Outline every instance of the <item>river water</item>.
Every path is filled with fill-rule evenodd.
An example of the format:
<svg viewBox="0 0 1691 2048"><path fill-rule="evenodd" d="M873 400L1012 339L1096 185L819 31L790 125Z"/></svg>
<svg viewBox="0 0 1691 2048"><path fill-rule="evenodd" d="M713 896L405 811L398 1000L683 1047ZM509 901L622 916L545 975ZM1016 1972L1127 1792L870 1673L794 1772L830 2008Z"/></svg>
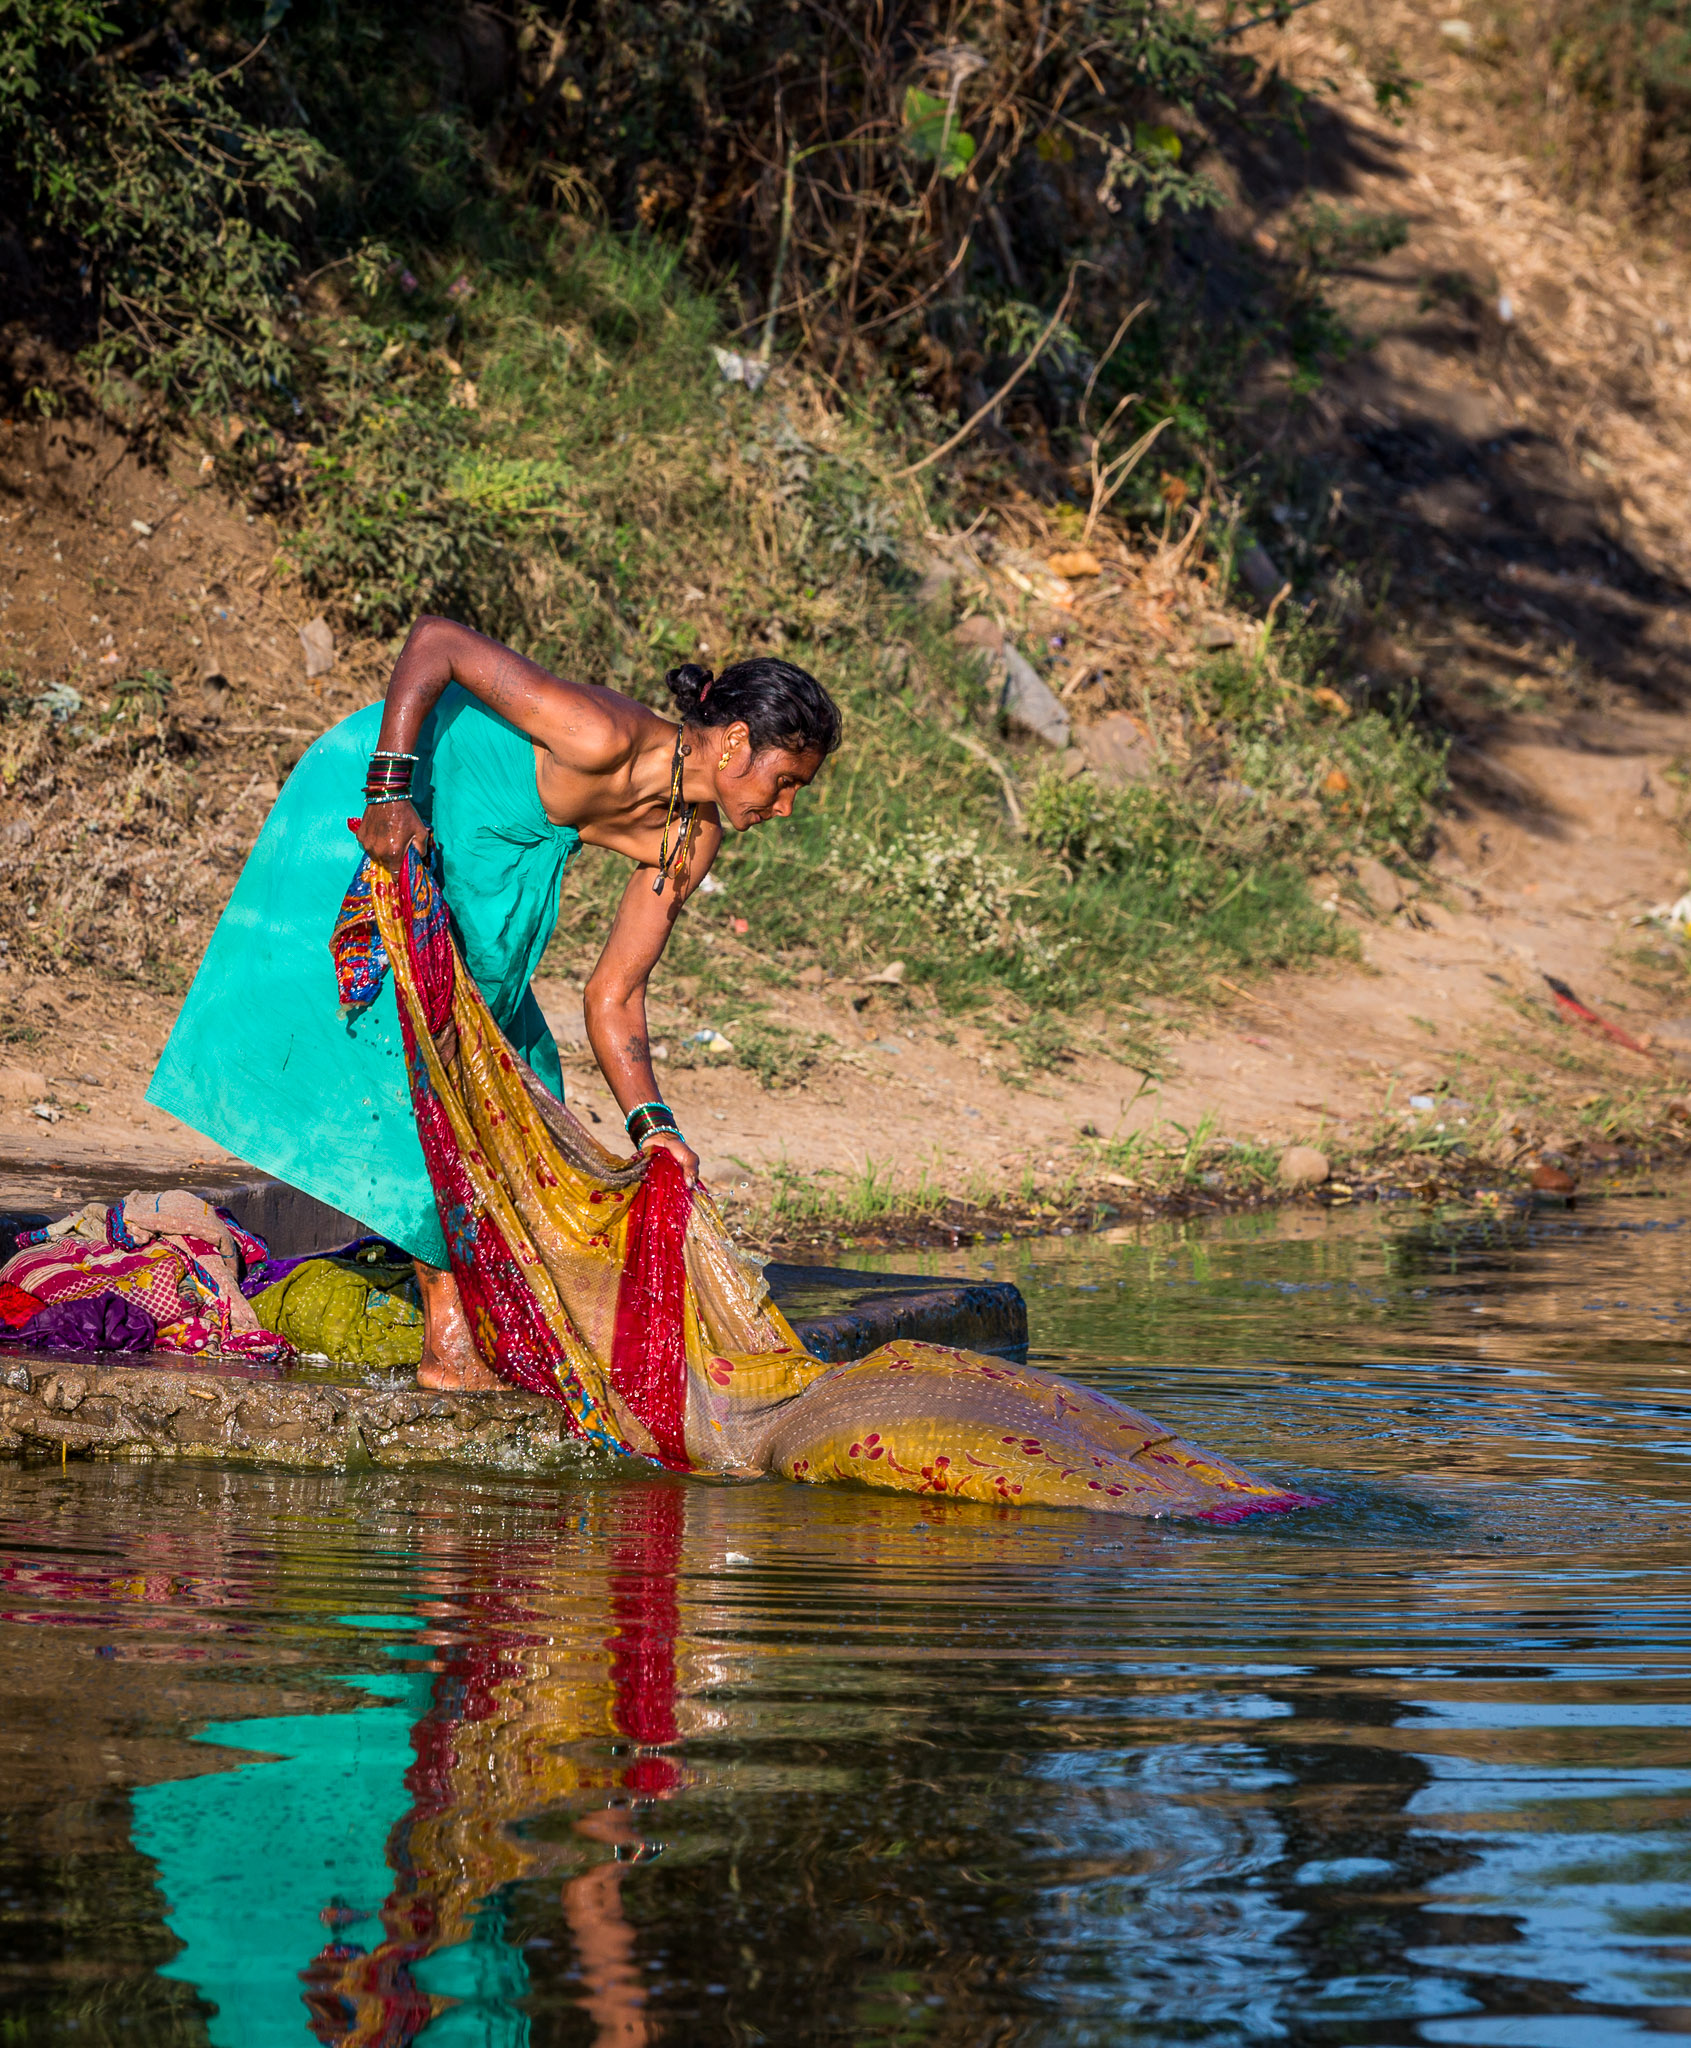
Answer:
<svg viewBox="0 0 1691 2048"><path fill-rule="evenodd" d="M1685 1258L1691 1187L1613 1193L1573 1211L1297 1214L880 1262L1017 1279L1029 1296L1035 1353L1329 1503L1220 1529L782 1486L708 1487L600 1467L559 1481L81 1465L0 1468L0 2042L277 2044L784 2043L1062 2044L1282 2042L1592 2048L1691 2031L1691 1362Z"/></svg>

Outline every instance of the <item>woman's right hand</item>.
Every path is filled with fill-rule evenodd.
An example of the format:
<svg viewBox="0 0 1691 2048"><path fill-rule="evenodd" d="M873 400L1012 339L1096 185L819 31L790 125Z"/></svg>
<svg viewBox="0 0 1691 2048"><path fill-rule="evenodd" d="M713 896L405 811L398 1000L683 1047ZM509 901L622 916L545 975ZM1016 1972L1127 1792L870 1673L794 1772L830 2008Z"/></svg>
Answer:
<svg viewBox="0 0 1691 2048"><path fill-rule="evenodd" d="M413 805L408 802L369 805L353 830L362 849L392 873L397 872L409 847L415 845L420 857L427 856L430 834Z"/></svg>
<svg viewBox="0 0 1691 2048"><path fill-rule="evenodd" d="M642 1155L649 1156L660 1149L670 1152L681 1164L686 1185L691 1189L697 1185L700 1164L698 1155L677 1134L659 1131L650 1133L639 1148Z"/></svg>

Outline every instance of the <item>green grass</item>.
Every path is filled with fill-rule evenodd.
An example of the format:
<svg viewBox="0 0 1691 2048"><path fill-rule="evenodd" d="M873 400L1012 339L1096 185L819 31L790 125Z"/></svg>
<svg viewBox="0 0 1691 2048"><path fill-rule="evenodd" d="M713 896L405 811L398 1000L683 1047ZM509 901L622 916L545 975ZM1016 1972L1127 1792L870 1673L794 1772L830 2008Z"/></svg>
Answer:
<svg viewBox="0 0 1691 2048"><path fill-rule="evenodd" d="M765 1171L769 1191L759 1210L764 1228L778 1232L817 1227L852 1230L924 1221L938 1214L954 1197L924 1166L913 1180L901 1176L895 1163L876 1161L871 1155L854 1175L825 1168L799 1170L781 1161Z"/></svg>
<svg viewBox="0 0 1691 2048"><path fill-rule="evenodd" d="M1346 722L1310 709L1283 671L1313 680L1315 656L1284 635L1277 661L1212 665L1187 684L1205 752L1184 778L1118 794L1039 775L1047 756L1010 751L987 718L978 668L912 600L908 567L927 509L883 480L903 457L866 411L824 409L815 387L792 375L755 396L720 381L711 351L722 316L661 244L517 218L415 263L413 290L383 277L320 299L309 322L320 434L305 450L255 431L224 459L251 478L279 464L294 478L291 546L300 579L352 629L395 634L423 607L465 615L562 672L662 704L665 667L775 646L814 669L843 703L847 742L785 825L763 827L723 848L717 894L697 899L675 937L666 972L688 978L703 1000L745 1001L798 961L845 973L895 957L946 1009L1021 1016L1014 1046L1025 1074L1051 1071L1073 1042L1062 1011L1133 1008L1146 995L1202 998L1212 979L1308 962L1346 947L1344 930L1309 899L1304 871L1336 844L1396 845L1421 829L1442 765L1406 720L1371 711ZM584 854L566 891L554 965L587 966L627 874L623 863ZM815 1050L754 1024L741 1058L771 1088L801 1079ZM999 781L952 734L984 740L1022 781L1033 829L1026 840L1010 831Z"/></svg>

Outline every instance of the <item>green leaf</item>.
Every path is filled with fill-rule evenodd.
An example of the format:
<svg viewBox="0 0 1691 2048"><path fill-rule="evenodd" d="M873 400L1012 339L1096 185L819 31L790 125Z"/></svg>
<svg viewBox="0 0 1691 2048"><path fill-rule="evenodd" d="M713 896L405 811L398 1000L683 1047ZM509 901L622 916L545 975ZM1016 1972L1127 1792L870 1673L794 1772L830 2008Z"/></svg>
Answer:
<svg viewBox="0 0 1691 2048"><path fill-rule="evenodd" d="M904 145L918 158L937 162L940 175L953 180L967 173L976 152L974 137L958 124L955 111L948 102L912 86L907 89L904 102Z"/></svg>

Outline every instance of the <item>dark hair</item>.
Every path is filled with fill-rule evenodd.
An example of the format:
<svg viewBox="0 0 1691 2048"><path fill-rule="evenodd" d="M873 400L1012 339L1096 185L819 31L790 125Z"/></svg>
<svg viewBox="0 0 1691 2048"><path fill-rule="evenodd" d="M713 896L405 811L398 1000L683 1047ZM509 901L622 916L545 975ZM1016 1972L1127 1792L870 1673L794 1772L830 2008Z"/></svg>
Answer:
<svg viewBox="0 0 1691 2048"><path fill-rule="evenodd" d="M719 728L742 720L748 727L753 750L780 749L796 754L816 752L825 757L841 744L841 719L837 706L824 688L804 669L773 656L756 656L732 664L718 676L697 663L686 663L668 672L666 682L686 723Z"/></svg>

